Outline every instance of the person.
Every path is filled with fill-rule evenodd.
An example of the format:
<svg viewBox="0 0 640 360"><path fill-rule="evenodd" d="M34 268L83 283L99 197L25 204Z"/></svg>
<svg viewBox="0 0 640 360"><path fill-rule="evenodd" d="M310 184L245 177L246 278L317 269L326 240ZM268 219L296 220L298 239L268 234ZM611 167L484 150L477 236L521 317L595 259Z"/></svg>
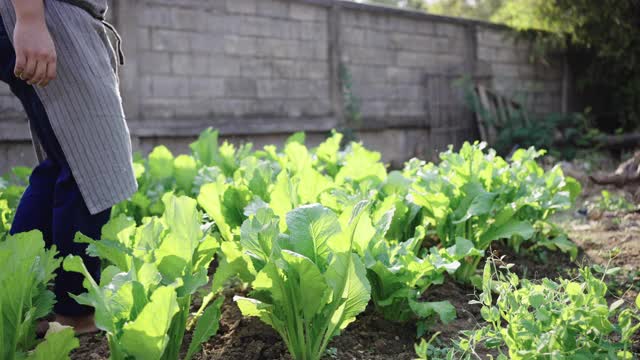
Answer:
<svg viewBox="0 0 640 360"><path fill-rule="evenodd" d="M118 88L117 68L124 58L111 44L108 33L114 29L103 20L107 7L106 0L0 0L0 78L20 100L26 112L39 161L29 179L29 184L19 203L10 232L12 234L35 230L41 231L47 245L54 245L62 258L71 254L81 256L94 279L99 280L100 264L98 259L86 255L86 245L73 242L77 231L95 239L100 239L102 226L110 219L110 208L138 190L132 164L131 143ZM57 302L54 307L55 321L75 328L77 334L96 331L92 308L77 304L69 294L83 293L83 278L79 274L65 272L60 269L53 284Z"/></svg>

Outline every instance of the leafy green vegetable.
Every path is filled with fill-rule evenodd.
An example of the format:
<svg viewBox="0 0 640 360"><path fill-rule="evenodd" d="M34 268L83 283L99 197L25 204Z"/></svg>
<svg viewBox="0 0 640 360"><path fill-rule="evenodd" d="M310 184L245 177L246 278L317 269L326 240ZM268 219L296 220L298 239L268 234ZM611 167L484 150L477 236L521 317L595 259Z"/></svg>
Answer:
<svg viewBox="0 0 640 360"><path fill-rule="evenodd" d="M458 153L449 150L441 155L442 162L438 165L427 164L415 171L415 164L410 172L416 173L417 179L411 185L408 197L414 203L422 207L422 213L428 231L434 231L442 245L448 248L448 259L461 261L462 265L456 272L457 279L463 282L469 282L485 252L493 241L505 240L518 251L523 242L534 238L536 224L545 220L555 211L569 208L579 193L580 185L572 179L565 178L559 166L545 172L534 160L543 154L533 149L515 151L510 164L490 150L484 153L485 143L465 144ZM570 252L575 252L575 248L557 238L554 244L547 242L548 249L554 247Z"/></svg>
<svg viewBox="0 0 640 360"><path fill-rule="evenodd" d="M425 231L423 227L417 227L414 237L402 242L390 245L385 238L385 233L390 226L393 215L393 209L383 216L374 228L371 223L371 219L367 216L360 217L359 222L353 225L357 247L364 260L372 290L372 299L376 308L386 319L401 322L418 319L425 319L435 314L439 315L441 320L446 323L456 318L456 312L452 305L447 302L441 303L421 302L420 298L429 287L435 284L443 284L445 272L453 273L460 266L459 262L446 260L439 255L437 250L433 249L431 254L426 254L422 259L417 255L422 248L422 243L425 237Z"/></svg>
<svg viewBox="0 0 640 360"><path fill-rule="evenodd" d="M224 298L220 297L205 310L198 322L193 334L192 338L185 360L189 360L201 349L201 345L217 333L221 314L221 308Z"/></svg>
<svg viewBox="0 0 640 360"><path fill-rule="evenodd" d="M0 262L3 266L0 276L0 335L0 358L10 360L24 358L25 354L36 346L36 321L48 315L52 309L55 299L53 293L48 290L49 283L55 278L55 270L59 267L61 260L55 259L56 251L55 247L50 250L45 250L45 243L40 232L36 231L7 236L5 241L0 241ZM49 358L68 359L69 352L78 345L73 333L66 332L62 334L49 336L37 346L35 352L28 357L42 359L45 355Z"/></svg>
<svg viewBox="0 0 640 360"><path fill-rule="evenodd" d="M54 332L48 332L45 337L45 340L37 345L33 352L28 353L27 359L32 360L68 360L70 352L78 347L79 347L79 341L75 336L74 330L71 328L65 328L60 331Z"/></svg>
<svg viewBox="0 0 640 360"><path fill-rule="evenodd" d="M87 279L88 294L76 297L78 302L96 307L97 326L108 334L110 350L122 359L128 357L177 360L187 324L192 295L208 282L208 268L219 246L219 242L214 235L204 233L201 227L201 217L194 199L167 194L163 198L165 212L161 218L147 218L140 227L122 215L113 219L103 228L102 240L95 241L78 234L76 241L89 244L88 252L112 264L104 269L100 285L93 281L78 258L69 257L65 262L65 269L82 273ZM200 337L195 341L203 341L203 336L214 332L201 330Z"/></svg>
<svg viewBox="0 0 640 360"><path fill-rule="evenodd" d="M353 245L355 233L351 231L346 232L347 243L340 241L346 229L341 229L337 216L330 210L317 204L297 208L288 213L286 218L287 232L280 234L278 228L279 220L270 209L262 209L244 223L241 244L259 270L252 284L253 290L248 298L234 297L244 315L257 317L274 328L282 337L294 359L320 359L330 340L356 318L365 308L370 298L370 287L366 277L366 271L359 257L351 252ZM362 206L352 213L352 222L357 222L362 215Z"/></svg>

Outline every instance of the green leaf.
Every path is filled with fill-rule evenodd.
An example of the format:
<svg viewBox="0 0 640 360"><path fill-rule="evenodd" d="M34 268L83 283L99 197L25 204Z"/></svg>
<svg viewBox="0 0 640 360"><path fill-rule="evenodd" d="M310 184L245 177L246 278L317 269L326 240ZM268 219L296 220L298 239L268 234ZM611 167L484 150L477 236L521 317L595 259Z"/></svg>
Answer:
<svg viewBox="0 0 640 360"><path fill-rule="evenodd" d="M8 236L4 241L0 241L0 262L2 269L0 276L0 358L12 359L16 353L30 348L35 340L34 316L46 315L51 309L55 299L48 290L49 283L54 277L54 272L58 267L61 260L55 258L56 252L54 247L50 250L45 250L45 243L39 230L22 233Z"/></svg>
<svg viewBox="0 0 640 360"><path fill-rule="evenodd" d="M380 183L386 179L387 173L385 166L380 161L381 157L380 153L367 150L362 144L356 143L352 143L349 150L346 155L344 164L335 177L336 184L343 184L348 181L358 183L366 179L370 179L376 183Z"/></svg>
<svg viewBox="0 0 640 360"><path fill-rule="evenodd" d="M339 170L338 157L340 149L340 145L343 139L343 135L339 133L334 131L331 137L326 140L318 146L315 152L316 156L318 160L326 170L326 171L330 176L335 177L335 176Z"/></svg>
<svg viewBox="0 0 640 360"><path fill-rule="evenodd" d="M575 179L571 177L567 177L565 178L566 186L565 184L565 189L569 191L570 196L570 200L573 204L582 191L582 185Z"/></svg>
<svg viewBox="0 0 640 360"><path fill-rule="evenodd" d="M27 358L30 360L68 360L71 351L79 347L79 343L72 328L66 328L61 331L47 333L44 341L39 344L35 349Z"/></svg>
<svg viewBox="0 0 640 360"><path fill-rule="evenodd" d="M500 316L498 308L494 306L486 306L481 308L481 315L483 319L489 322L496 322L500 320Z"/></svg>
<svg viewBox="0 0 640 360"><path fill-rule="evenodd" d="M242 225L241 224L245 221L244 210L251 200L252 194L245 186L229 186L224 192L222 200L222 214L226 222L232 230Z"/></svg>
<svg viewBox="0 0 640 360"><path fill-rule="evenodd" d="M480 256L484 255L484 251L476 248L473 242L467 239L460 237L456 237L456 243L453 250L453 255L454 253L456 259L461 259L468 256Z"/></svg>
<svg viewBox="0 0 640 360"><path fill-rule="evenodd" d="M92 256L101 258L114 265L122 271L129 271L129 259L132 251L126 247L123 243L105 239L98 241L96 241L86 236L79 232L77 232L74 239L74 242L79 243L85 243L90 245L87 248L87 253Z"/></svg>
<svg viewBox="0 0 640 360"><path fill-rule="evenodd" d="M221 315L221 307L224 301L224 297L220 297L215 300L213 304L209 305L202 315L198 320L195 330L194 330L185 360L189 360L198 352L199 352L203 343L216 334L219 328L219 324Z"/></svg>
<svg viewBox="0 0 640 360"><path fill-rule="evenodd" d="M326 281L333 290L333 302L337 301L339 305L335 312L331 317L328 335L332 336L355 320L355 317L365 309L370 299L371 287L366 277L366 270L360 259L356 254L344 253L337 253L333 258L325 274Z"/></svg>
<svg viewBox="0 0 640 360"><path fill-rule="evenodd" d="M275 321L274 317L272 315L273 310L273 306L262 302L258 300L239 296L234 296L234 300L237 304L242 314L246 317L250 317L254 316L259 318L260 320L276 329L276 330L281 329L279 322Z"/></svg>
<svg viewBox="0 0 640 360"><path fill-rule="evenodd" d="M284 152L288 161L287 168L295 175L301 175L305 171L312 168L312 159L307 149L304 145L297 142L289 142L285 147Z"/></svg>
<svg viewBox="0 0 640 360"><path fill-rule="evenodd" d="M235 242L222 242L220 249L221 254L218 267L213 277L212 286L212 291L215 293L223 289L224 284L232 277L237 276L245 282L249 282L253 280L257 273L250 258L245 254L243 252L239 244Z"/></svg>
<svg viewBox="0 0 640 360"><path fill-rule="evenodd" d="M69 255L64 259L63 268L66 271L76 272L82 274L85 279L83 285L89 292L77 296L71 295L79 304L91 306L95 309L95 321L98 328L109 333L116 333L116 327L112 316L113 312L105 294L88 272L81 258L78 256Z"/></svg>
<svg viewBox="0 0 640 360"><path fill-rule="evenodd" d="M215 183L210 183L201 187L198 197L198 203L215 222L223 238L228 241L232 241L233 237L231 229L224 216L222 211L223 207L222 202L222 198L224 191L220 189L219 185Z"/></svg>
<svg viewBox="0 0 640 360"><path fill-rule="evenodd" d="M508 239L516 235L520 236L525 239L529 239L534 235L534 230L531 224L527 222L512 220L501 226L490 228L488 231L481 235L480 239L480 243L484 248L484 245L488 246L492 241L502 239Z"/></svg>
<svg viewBox="0 0 640 360"><path fill-rule="evenodd" d="M272 252L272 247L279 235L279 219L274 215L272 210L267 208L262 208L257 211L256 215L244 222L241 227L241 234L240 243L248 255L258 260L263 264L267 262Z"/></svg>
<svg viewBox="0 0 640 360"><path fill-rule="evenodd" d="M288 213L286 217L286 221L290 238L291 250L305 256L320 267L325 266L327 256L329 252L329 248L327 243L329 239L339 233L341 229L337 218L334 212L318 204L314 204L300 207Z"/></svg>
<svg viewBox="0 0 640 360"><path fill-rule="evenodd" d="M288 170L283 170L277 175L275 184L270 198L269 206L280 219L281 223L281 229L286 229L286 214L299 204L299 200L297 192L297 188Z"/></svg>
<svg viewBox="0 0 640 360"><path fill-rule="evenodd" d="M640 293L636 298L635 303L637 308L640 309Z"/></svg>
<svg viewBox="0 0 640 360"><path fill-rule="evenodd" d="M416 314L420 318L427 318L435 314L437 314L442 322L445 324L447 324L456 319L457 315L456 309L449 301L429 302L418 302L414 300L410 299L409 304L411 308Z"/></svg>
<svg viewBox="0 0 640 360"><path fill-rule="evenodd" d="M326 299L325 295L328 290L328 286L323 276L317 266L309 259L301 255L283 249L282 255L288 266L286 271L287 275L286 286L291 289L295 297L295 301L301 304L302 312L304 319L309 320L317 313L322 310L322 306Z"/></svg>
<svg viewBox="0 0 640 360"><path fill-rule="evenodd" d="M158 146L149 154L148 161L149 170L152 177L159 180L163 180L172 177L174 173L174 159L173 155L169 149L165 146Z"/></svg>
<svg viewBox="0 0 640 360"><path fill-rule="evenodd" d="M160 359L164 351L169 340L168 333L174 315L180 310L177 302L175 289L171 287L159 287L151 296L151 300L144 308L140 314L134 321L126 323L123 327L122 334L120 341L123 350L130 355L140 360L155 360Z"/></svg>
<svg viewBox="0 0 640 360"><path fill-rule="evenodd" d="M335 252L341 252L350 251L354 249L360 254L364 254L364 252L369 246L371 242L377 234L377 230L372 224L368 209L369 201L362 201L354 205L345 208L339 219L340 227L344 230L337 235L331 238L328 245ZM378 234L380 238L384 237L384 233Z"/></svg>
<svg viewBox="0 0 640 360"><path fill-rule="evenodd" d="M170 231L164 238L161 244L156 250L156 255L159 269L166 278L172 280L178 277L182 274L182 269L187 265L191 265L194 254L203 235L200 225L201 216L197 209L197 204L195 200L186 196L177 197L171 194L167 194L162 198L165 205L165 212L162 219L164 223Z"/></svg>
<svg viewBox="0 0 640 360"><path fill-rule="evenodd" d="M177 187L189 195L193 186L193 184L198 172L196 162L194 158L190 156L186 155L180 155L174 160L175 178Z"/></svg>
<svg viewBox="0 0 640 360"><path fill-rule="evenodd" d="M214 131L210 128L208 128L200 134L198 140L190 145L191 150L198 161L206 167L216 165L216 160L219 158L218 131Z"/></svg>
<svg viewBox="0 0 640 360"><path fill-rule="evenodd" d="M287 138L285 142L285 145L287 145L291 143L298 143L304 145L305 141L305 137L306 137L304 132L296 132Z"/></svg>

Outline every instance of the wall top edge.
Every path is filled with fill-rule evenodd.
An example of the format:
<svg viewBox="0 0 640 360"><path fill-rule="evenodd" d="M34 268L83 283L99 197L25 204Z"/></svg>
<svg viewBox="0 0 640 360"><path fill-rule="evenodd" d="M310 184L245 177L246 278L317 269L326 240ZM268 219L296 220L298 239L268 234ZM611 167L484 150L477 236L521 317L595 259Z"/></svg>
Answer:
<svg viewBox="0 0 640 360"><path fill-rule="evenodd" d="M359 3L354 1L338 0L292 0L292 2L297 2L315 5L325 7L337 7L345 9L358 10L376 13L382 13L406 17L421 20L428 20L453 24L464 26L477 26L496 30L509 31L515 31L515 29L505 25L479 20L438 15L416 10L399 8L380 4L373 4Z"/></svg>

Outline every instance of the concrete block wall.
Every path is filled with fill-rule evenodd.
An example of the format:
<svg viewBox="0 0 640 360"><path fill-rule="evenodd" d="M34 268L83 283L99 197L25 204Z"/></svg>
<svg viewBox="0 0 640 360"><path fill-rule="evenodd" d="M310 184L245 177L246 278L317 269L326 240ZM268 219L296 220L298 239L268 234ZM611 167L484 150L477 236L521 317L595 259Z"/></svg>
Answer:
<svg viewBox="0 0 640 360"><path fill-rule="evenodd" d="M241 0L211 1L200 5L196 2L188 2L190 6L159 1L142 1L138 26L138 62L140 120L225 117L238 119L239 127L244 116L261 115L267 117L288 117L292 118L326 116L331 114L329 90L326 11L318 7L278 0L245 1Z"/></svg>
<svg viewBox="0 0 640 360"><path fill-rule="evenodd" d="M160 143L166 143L177 152L183 152L200 131L209 126L220 129L223 136L233 141L278 142L294 131L307 130L312 143L318 142L333 128L354 127L365 144L383 152L385 161L398 165L412 156L431 158L450 144L456 145L477 135L473 116L465 106L459 89L451 84L462 76L474 77L507 94L517 94L539 112L562 110L564 68L560 60L547 67L531 64L529 45L510 40L511 30L496 25L336 0L112 0L110 16L122 35L127 64L121 71L121 91L135 149L147 152ZM17 100L11 96L6 86L0 84L0 173L17 163L32 164L35 160L26 150L29 140L25 117ZM360 123L353 124L344 110L345 102L343 91L345 72L352 78L352 95L360 101L362 116Z"/></svg>
<svg viewBox="0 0 640 360"><path fill-rule="evenodd" d="M542 113L547 112L557 112L563 110L563 94L564 58L560 53L548 60L550 64L543 64L539 62L531 61L534 55L531 50L531 44L521 40L516 40L512 33L503 30L488 28L479 28L477 32L477 41L478 49L477 60L490 68L491 80L489 85L501 93L513 97L526 104L533 111Z"/></svg>

